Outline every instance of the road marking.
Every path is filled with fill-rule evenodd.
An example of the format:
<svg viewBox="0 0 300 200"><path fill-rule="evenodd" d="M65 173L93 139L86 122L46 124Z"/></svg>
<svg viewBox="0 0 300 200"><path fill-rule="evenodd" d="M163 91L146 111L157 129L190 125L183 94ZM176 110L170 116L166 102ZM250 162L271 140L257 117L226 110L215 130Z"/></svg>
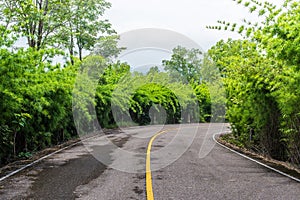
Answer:
<svg viewBox="0 0 300 200"><path fill-rule="evenodd" d="M258 161L247 156L232 149L218 142L215 137L216 137L217 134L220 134L218 133L213 135L213 139L216 143L225 148L241 156L258 164L273 171L289 178L295 181L300 182L300 179L297 178L287 174L281 171L267 165Z"/></svg>
<svg viewBox="0 0 300 200"><path fill-rule="evenodd" d="M151 166L150 168L151 162L150 163L151 157L151 150L152 144L156 137L164 133L166 133L166 131L160 131L152 137L148 144L147 152L146 157L146 192L147 200L154 200L153 190L152 185L152 181Z"/></svg>
<svg viewBox="0 0 300 200"><path fill-rule="evenodd" d="M150 140L148 144L146 160L146 192L147 200L154 200L154 197L152 183L151 163L151 149L153 141L160 135L169 131L176 130L179 128L174 128L176 129L170 129L158 132L158 133L153 136Z"/></svg>

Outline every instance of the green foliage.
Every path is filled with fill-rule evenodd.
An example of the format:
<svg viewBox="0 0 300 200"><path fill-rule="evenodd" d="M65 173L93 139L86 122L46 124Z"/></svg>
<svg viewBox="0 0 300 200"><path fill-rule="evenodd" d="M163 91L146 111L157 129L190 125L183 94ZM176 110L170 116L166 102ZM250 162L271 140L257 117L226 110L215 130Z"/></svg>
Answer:
<svg viewBox="0 0 300 200"><path fill-rule="evenodd" d="M166 111L165 123L176 123L182 120L181 117L181 109L186 109L190 104L194 104L197 102L192 97L192 88L187 86L181 82L174 82L170 76L167 73L154 70L150 70L148 74L131 73L127 64L118 63L108 67L100 78L96 93L97 109L97 114L100 125L106 127L116 125L129 125L136 124L145 125L151 123L149 114L150 108L160 112L159 108ZM196 114L191 117L197 119Z"/></svg>
<svg viewBox="0 0 300 200"><path fill-rule="evenodd" d="M213 115L211 111L212 96L210 92L210 80L201 81L202 51L194 49L190 50L180 47L175 49L171 60L164 63L168 72L159 72L158 68L153 68L146 74L134 73L130 72L130 66L119 62L113 63L111 59L117 56L123 48L117 48L118 35L108 36L115 32L107 20L102 19L105 10L110 8L111 4L103 0L68 0L64 1L58 0L5 0L0 3L0 111L0 166L17 158L28 158L35 152L52 145L58 144L76 136L98 130L98 121L102 127L110 128L117 126L155 123L202 122L209 120ZM58 55L70 56L70 62L64 65L52 64L53 58ZM27 39L28 48L15 48L15 42L22 37ZM82 54L84 50L93 50L92 54L84 58ZM166 119L162 119L164 111Z"/></svg>
<svg viewBox="0 0 300 200"><path fill-rule="evenodd" d="M28 158L32 157L32 154L29 152L20 152L18 155L19 158L24 158L28 159Z"/></svg>
<svg viewBox="0 0 300 200"><path fill-rule="evenodd" d="M180 46L179 46L173 49L172 59L168 60L164 60L163 63L165 70L169 71L173 77L180 79L185 82L200 84L200 70L202 62L202 52L198 49L190 49L190 50Z"/></svg>
<svg viewBox="0 0 300 200"><path fill-rule="evenodd" d="M156 83L148 83L139 87L132 98L131 110L131 114L133 121L141 125L151 124L151 117L149 111L154 105L154 109L158 110L158 105L161 105L166 112L166 116L165 123L171 124L178 123L180 119L180 106L178 100L173 92L168 88L163 86Z"/></svg>
<svg viewBox="0 0 300 200"><path fill-rule="evenodd" d="M27 158L33 153L46 147L57 144L77 135L76 129L80 135L97 130L97 120L101 127L109 128L119 126L130 126L138 124L142 125L158 123L200 122L208 120L211 116L210 112L211 104L209 88L205 83L199 84L191 78L191 83L187 83L181 79L177 80L175 73L159 72L158 68L152 68L147 74L135 73L130 72L130 67L125 63L111 63L101 56L97 55L91 55L85 58L82 62L78 61L74 65L68 64L64 66L52 65L50 61L43 60L44 56L53 53L51 49L41 49L31 48L12 51L2 48L0 52L0 93L1 97L0 102L0 128L1 146L0 150L1 164L6 163L18 157ZM190 72L190 77L197 77ZM194 64L199 62L195 60Z"/></svg>
<svg viewBox="0 0 300 200"><path fill-rule="evenodd" d="M64 14L63 16L64 8L66 5L65 1L55 0L44 1L42 0L33 1L29 0L17 0L15 1L5 0L1 3L1 7L3 12L3 17L7 22L12 31L26 37L27 37L28 45L33 48L41 49L45 47L45 45L51 45L50 39L50 35L54 33L57 28L66 20Z"/></svg>
<svg viewBox="0 0 300 200"><path fill-rule="evenodd" d="M69 0L68 4L66 8L67 11L63 13L68 19L64 22L66 26L61 26L57 33L62 40L65 48L69 50L71 56L78 54L80 60L84 59L83 58L83 50L93 50L95 45L99 39L99 35L105 33L111 34L116 32L111 28L111 24L106 20L101 19L106 9L110 8L111 4L104 0L84 0L86 1L78 0ZM74 50L76 46L77 52Z"/></svg>
<svg viewBox="0 0 300 200"><path fill-rule="evenodd" d="M243 5L253 10L255 6L259 16L263 16L264 20L258 25L250 23L240 26L240 30L236 30L244 37L244 40L231 40L218 42L209 52L211 57L221 71L225 81L227 97L227 112L228 118L232 125L235 137L245 146L255 149L263 153L278 159L291 161L296 164L300 164L299 143L300 145L299 130L299 105L300 99L299 90L299 69L300 57L299 50L300 4L296 1L285 1L283 8L279 8L267 2L261 3L255 1L251 1Z"/></svg>
<svg viewBox="0 0 300 200"><path fill-rule="evenodd" d="M112 5L104 0L88 0L84 1L80 0L34 0L17 0L13 1L9 0L5 0L0 3L0 10L1 12L0 19L2 23L0 26L0 33L1 35L0 44L9 45L22 36L26 38L28 46L37 50L53 48L54 50L58 47L61 49L65 49L69 50L69 55L73 64L74 64L73 57L77 55L81 61L83 58L83 50L92 50L97 42L100 34L106 33L110 34L116 32L111 28L111 24L106 20L101 19L106 8L107 10ZM56 51L55 54L65 54L63 51Z"/></svg>
<svg viewBox="0 0 300 200"><path fill-rule="evenodd" d="M199 117L200 117L199 121L202 122L208 122L210 121L212 112L211 111L211 94L209 89L207 85L203 83L202 84L196 85L194 88L194 92L197 98L199 106Z"/></svg>
<svg viewBox="0 0 300 200"><path fill-rule="evenodd" d="M96 89L96 106L97 118L101 126L106 128L110 127L114 127L116 126L114 118L112 111L112 99L113 93L122 78L130 72L130 66L124 63L116 62L118 63L107 65L109 66L105 69L103 74L99 77L99 82ZM124 99L124 95L123 97L121 92L118 100L121 101ZM122 104L119 102L113 102L122 107Z"/></svg>
<svg viewBox="0 0 300 200"><path fill-rule="evenodd" d="M11 52L6 49L0 49L1 64L0 73L0 94L2 97L0 100L0 110L2 114L0 117L1 137L1 163L11 160L21 152L36 151L41 149L47 146L61 142L67 139L66 135L75 136L74 127L71 116L71 93L74 82L75 70L72 66L61 68L58 66L53 66L46 62L40 61L44 53L31 48L27 49L20 49L15 52Z"/></svg>
<svg viewBox="0 0 300 200"><path fill-rule="evenodd" d="M98 55L100 55L105 58L109 60L117 57L121 52L121 51L126 49L125 47L119 48L118 45L118 40L121 38L117 35L113 35L111 36L106 36L100 37L95 46L92 53Z"/></svg>
<svg viewBox="0 0 300 200"><path fill-rule="evenodd" d="M208 59L207 55L203 55L203 53L198 49L187 49L183 47L179 46L175 48L174 47L172 56L170 60L164 60L163 64L166 70L174 80L179 80L182 84L187 83L193 90L193 94L195 94L197 99L197 103L199 106L199 113L197 117L195 116L192 118L199 118L196 122L206 122L210 121L213 116L214 121L218 121L217 118L221 118L222 112L217 113L217 110L220 110L220 106L216 106L219 105L224 104L224 98L223 100L219 98L221 93L220 89L223 86L218 87L220 75L217 68L213 69L209 67L212 63ZM217 91L220 93L215 95L212 94Z"/></svg>

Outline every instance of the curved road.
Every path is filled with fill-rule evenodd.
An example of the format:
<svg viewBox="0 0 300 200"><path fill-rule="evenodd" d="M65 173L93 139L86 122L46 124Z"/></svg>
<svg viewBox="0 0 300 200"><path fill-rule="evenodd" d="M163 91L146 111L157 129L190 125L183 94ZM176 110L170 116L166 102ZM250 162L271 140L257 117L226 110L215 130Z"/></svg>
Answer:
<svg viewBox="0 0 300 200"><path fill-rule="evenodd" d="M215 144L211 138L214 133L227 131L227 124L192 124L190 125L168 125L164 127L157 126L137 127L123 129L120 133L96 137L78 145L54 155L26 170L0 182L0 199L101 199L106 200L147 199L146 189L152 188L154 199L160 200L177 199L175 200L218 199L299 199L300 193L300 184L286 177L282 176ZM149 156L151 172L151 185L146 184L146 153L151 136L163 130L165 131L153 139ZM109 142L104 138L109 138L114 144ZM104 164L100 163L97 159L101 160Z"/></svg>

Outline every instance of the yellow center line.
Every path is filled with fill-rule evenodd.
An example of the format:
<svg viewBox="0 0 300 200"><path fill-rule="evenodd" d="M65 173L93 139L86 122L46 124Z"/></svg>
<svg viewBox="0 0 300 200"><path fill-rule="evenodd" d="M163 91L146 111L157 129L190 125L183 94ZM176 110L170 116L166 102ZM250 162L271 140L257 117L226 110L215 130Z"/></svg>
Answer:
<svg viewBox="0 0 300 200"><path fill-rule="evenodd" d="M147 200L154 200L153 189L152 185L152 181L151 166L150 168L151 162L150 163L151 157L151 149L153 141L160 135L167 132L173 130L177 130L175 129L171 129L167 130L161 131L154 135L151 139L148 144L146 160L146 192Z"/></svg>

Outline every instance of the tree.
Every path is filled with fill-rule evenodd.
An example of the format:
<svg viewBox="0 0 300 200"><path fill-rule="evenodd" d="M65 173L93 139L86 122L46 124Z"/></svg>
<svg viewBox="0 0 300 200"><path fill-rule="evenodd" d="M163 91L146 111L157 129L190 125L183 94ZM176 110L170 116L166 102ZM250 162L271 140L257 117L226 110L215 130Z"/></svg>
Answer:
<svg viewBox="0 0 300 200"><path fill-rule="evenodd" d="M118 41L120 38L120 36L118 35L113 35L109 36L102 36L97 42L92 52L92 54L100 55L110 61L114 58L116 58L121 52L122 51L126 49L125 47L118 47Z"/></svg>
<svg viewBox="0 0 300 200"><path fill-rule="evenodd" d="M53 41L51 41L51 35L55 34L58 28L63 25L66 20L66 16L64 14L67 1L53 0L38 0L34 1L30 0L17 0L15 1L5 0L1 2L1 7L3 14L3 18L5 19L7 28L10 27L14 32L26 37L27 41L29 47L35 48L38 50L44 48L48 45L53 45Z"/></svg>
<svg viewBox="0 0 300 200"><path fill-rule="evenodd" d="M169 71L172 75L177 76L182 80L187 81L190 83L200 83L200 75L202 59L202 52L198 49L190 49L190 50L180 46L179 46L175 48L174 47L172 56L170 60L163 60L163 65L165 68L165 70Z"/></svg>
<svg viewBox="0 0 300 200"><path fill-rule="evenodd" d="M88 0L84 1L80 0L70 0L66 14L68 18L66 22L66 26L60 27L59 33L62 38L64 42L64 46L68 49L71 57L75 56L78 52L79 59L82 60L83 58L83 50L92 51L99 38L100 34L106 33L109 34L116 32L111 28L111 24L106 20L100 19L104 13L105 9L111 8L109 7L112 5L104 0ZM75 47L78 49L76 54Z"/></svg>
<svg viewBox="0 0 300 200"><path fill-rule="evenodd" d="M179 46L175 48L174 47L172 56L170 60L163 60L163 64L165 68L165 70L169 72L170 76L174 78L174 80L179 80L184 83L184 82L188 83L191 88L193 88L193 92L196 96L198 101L199 109L198 117L198 121L202 122L209 121L212 116L212 102L215 98L211 99L211 95L210 90L215 83L211 82L208 76L205 77L203 75L203 69L208 69L203 66L209 63L203 61L206 61L205 57L202 52L198 49L187 49L183 47ZM211 84L209 88L208 86L209 82ZM220 108L214 107L218 110ZM216 70L211 70L212 72ZM204 74L208 75L208 73Z"/></svg>
<svg viewBox="0 0 300 200"><path fill-rule="evenodd" d="M85 1L77 0L67 0L63 1L59 0L18 0L14 1L8 0L4 0L0 5L2 15L1 17L4 23L1 28L9 28L16 36L16 38L25 37L27 38L27 42L29 47L39 50L53 47L53 50L60 48L61 50L68 49L71 61L74 65L73 57L78 54L80 60L83 60L83 51L85 50L89 51L92 50L100 35L105 33L109 34L114 33L110 23L106 20L100 19L106 9L110 8L111 4L103 0L89 0ZM47 53L56 54L63 54L63 51L53 51L52 53L48 51ZM75 50L77 47L77 53Z"/></svg>

